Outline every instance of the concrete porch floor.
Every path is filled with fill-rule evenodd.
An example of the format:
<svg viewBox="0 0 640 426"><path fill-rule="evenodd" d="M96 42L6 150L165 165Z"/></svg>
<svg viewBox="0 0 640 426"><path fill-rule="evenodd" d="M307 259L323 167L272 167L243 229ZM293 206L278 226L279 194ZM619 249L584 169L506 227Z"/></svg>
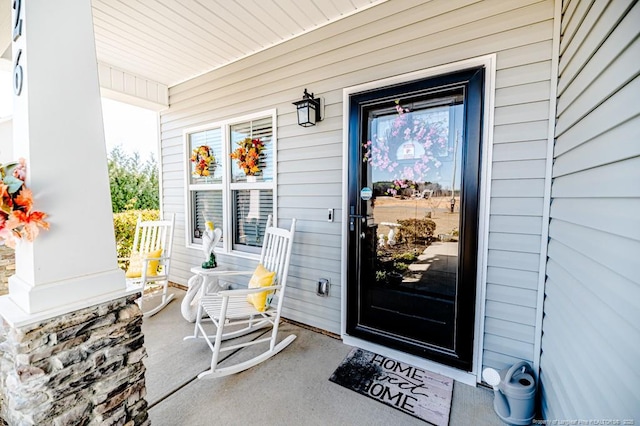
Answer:
<svg viewBox="0 0 640 426"><path fill-rule="evenodd" d="M241 373L221 378L197 379L197 374L209 368L211 352L203 340L183 341L183 337L193 333L193 324L186 322L180 314L180 304L185 292L172 288L177 297L162 312L144 320L143 329L148 356L144 361L147 368L146 380L149 414L152 425L190 426L201 425L245 425L249 424L286 425L426 425L427 423L329 381L330 376L351 349L340 340L286 322L280 327L279 340L292 333L297 335L296 340L279 354L257 366ZM488 390L455 382L450 419L450 426L483 425L503 425L492 409L493 393ZM226 356L236 359L247 358L255 347L249 347Z"/></svg>

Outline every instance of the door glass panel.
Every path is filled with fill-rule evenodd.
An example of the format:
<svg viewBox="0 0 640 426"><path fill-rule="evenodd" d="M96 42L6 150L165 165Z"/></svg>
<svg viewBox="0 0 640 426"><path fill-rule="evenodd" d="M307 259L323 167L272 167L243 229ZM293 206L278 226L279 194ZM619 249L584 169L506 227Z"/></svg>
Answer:
<svg viewBox="0 0 640 426"><path fill-rule="evenodd" d="M365 233L372 242L368 245L373 266L370 272L363 271L363 283L368 282L373 287L365 294L372 309L364 313L366 322L389 333L415 339L447 349L454 349L457 281L459 253L460 214L463 114L463 92L442 98L408 102L396 101L395 107L372 107L366 111L367 134L362 150L368 187L373 188L373 199L367 206L368 227Z"/></svg>

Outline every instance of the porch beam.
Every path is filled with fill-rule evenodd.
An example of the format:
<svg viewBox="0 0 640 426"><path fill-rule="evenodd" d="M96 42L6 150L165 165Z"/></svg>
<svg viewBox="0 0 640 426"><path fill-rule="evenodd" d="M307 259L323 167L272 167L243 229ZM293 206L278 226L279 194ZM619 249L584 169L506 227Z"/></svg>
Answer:
<svg viewBox="0 0 640 426"><path fill-rule="evenodd" d="M98 62L98 71L102 96L133 105L153 110L158 111L168 108L168 86L159 82L143 77L134 74L103 62Z"/></svg>
<svg viewBox="0 0 640 426"><path fill-rule="evenodd" d="M102 96L108 98L155 111L160 111L168 108L168 86L160 82L134 74L129 71L121 69L111 64L100 61L98 65L99 80ZM11 43L13 28L11 11L12 7L11 0L0 0L0 57L12 61Z"/></svg>

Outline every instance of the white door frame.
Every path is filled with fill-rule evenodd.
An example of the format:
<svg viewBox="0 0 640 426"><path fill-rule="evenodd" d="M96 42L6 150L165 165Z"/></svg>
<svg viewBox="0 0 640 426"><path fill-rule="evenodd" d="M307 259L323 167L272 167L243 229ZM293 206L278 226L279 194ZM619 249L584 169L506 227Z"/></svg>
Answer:
<svg viewBox="0 0 640 426"><path fill-rule="evenodd" d="M453 378L458 381L474 386L481 381L482 351L483 346L486 290L486 281L488 248L490 191L495 88L496 54L491 54L379 80L343 89L343 186L342 191L343 207L342 211L341 290L341 336L345 344L358 347ZM478 249L474 338L473 367L471 372L461 370L351 336L346 332L348 239L349 206L348 201L349 100L349 96L355 93L453 72L480 66L485 67L484 98L481 164L478 235Z"/></svg>

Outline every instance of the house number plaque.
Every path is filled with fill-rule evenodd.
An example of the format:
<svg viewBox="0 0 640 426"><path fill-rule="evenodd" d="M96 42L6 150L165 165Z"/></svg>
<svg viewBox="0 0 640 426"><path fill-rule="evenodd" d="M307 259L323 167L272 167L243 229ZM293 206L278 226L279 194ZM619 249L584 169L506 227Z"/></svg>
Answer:
<svg viewBox="0 0 640 426"><path fill-rule="evenodd" d="M23 84L23 70L20 64L20 60L22 53L22 49L18 49L14 63L13 74L13 86L15 95L20 96ZM14 16L13 39L14 42L18 40L22 34L22 21L21 12L22 14L21 0L14 0L13 3Z"/></svg>
<svg viewBox="0 0 640 426"><path fill-rule="evenodd" d="M21 49L17 52L15 64L14 66L13 79L14 92L16 96L20 96L22 90L23 82L23 73L22 66L18 64L22 53Z"/></svg>

